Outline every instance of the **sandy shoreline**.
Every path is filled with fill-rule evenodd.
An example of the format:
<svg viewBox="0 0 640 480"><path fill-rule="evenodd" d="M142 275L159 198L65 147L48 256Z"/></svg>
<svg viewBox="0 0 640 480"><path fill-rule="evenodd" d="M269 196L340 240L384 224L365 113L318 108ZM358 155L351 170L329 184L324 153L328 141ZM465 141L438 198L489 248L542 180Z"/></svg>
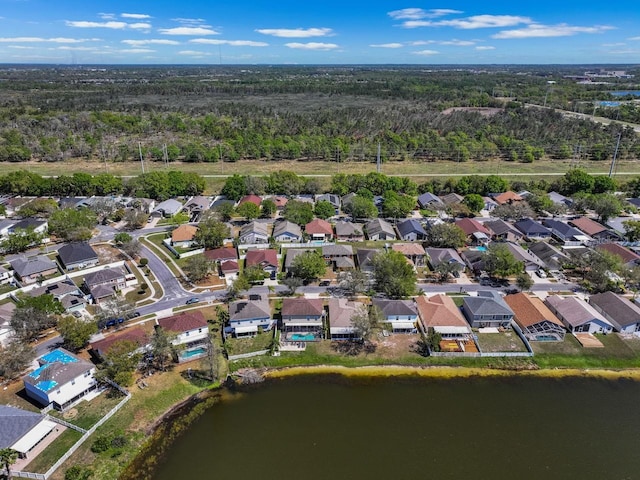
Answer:
<svg viewBox="0 0 640 480"><path fill-rule="evenodd" d="M375 366L349 367L326 365L318 365L316 366L307 366L289 367L278 369L269 369L261 372L264 378L284 378L298 375L313 374L337 374L347 377L389 377L406 376L430 378L442 378L497 377L513 376L546 378L583 377L610 379L612 380L625 379L640 381L640 369L609 370L605 369L560 369L505 370L485 368L437 366L417 367L395 365L389 366Z"/></svg>

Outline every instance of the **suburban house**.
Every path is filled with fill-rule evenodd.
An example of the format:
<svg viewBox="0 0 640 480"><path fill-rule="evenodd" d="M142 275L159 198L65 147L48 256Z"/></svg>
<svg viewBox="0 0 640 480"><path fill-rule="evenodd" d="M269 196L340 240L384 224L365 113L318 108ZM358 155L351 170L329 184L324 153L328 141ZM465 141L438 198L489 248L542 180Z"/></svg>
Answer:
<svg viewBox="0 0 640 480"><path fill-rule="evenodd" d="M190 199L187 202L183 207L182 211L189 214L190 221L197 221L201 218L202 214L210 208L211 201L208 197L202 196L195 196Z"/></svg>
<svg viewBox="0 0 640 480"><path fill-rule="evenodd" d="M269 242L268 225L264 223L252 221L242 226L239 237L239 243L244 244L266 244Z"/></svg>
<svg viewBox="0 0 640 480"><path fill-rule="evenodd" d="M552 312L555 313L565 326L572 333L611 333L613 330L613 325L592 306L583 300L573 296L563 297L557 295L553 295L546 298L545 302Z"/></svg>
<svg viewBox="0 0 640 480"><path fill-rule="evenodd" d="M157 319L157 326L176 336L172 341L172 345L180 345L184 348L178 355L178 360L180 363L200 358L208 353L206 346L209 340L208 336L209 332L208 325L203 313L199 310L194 310L163 318Z"/></svg>
<svg viewBox="0 0 640 480"><path fill-rule="evenodd" d="M8 302L0 305L0 347L8 344L13 335L14 331L11 325L11 319L14 311L16 307L16 304L12 302Z"/></svg>
<svg viewBox="0 0 640 480"><path fill-rule="evenodd" d="M472 249L468 249L460 253L460 255L467 267L476 275L480 275L484 268L485 252L480 250Z"/></svg>
<svg viewBox="0 0 640 480"><path fill-rule="evenodd" d="M342 221L338 221L335 226L336 238L340 241L359 242L364 240L363 226L361 224L349 222Z"/></svg>
<svg viewBox="0 0 640 480"><path fill-rule="evenodd" d="M454 263L459 265L462 271L466 265L458 253L454 249L448 248L426 248L425 251L429 258L429 263L433 269L437 268L441 263Z"/></svg>
<svg viewBox="0 0 640 480"><path fill-rule="evenodd" d="M271 310L268 299L260 297L247 300L240 300L232 302L229 306L229 325L224 331L231 334L235 337L239 337L254 336L258 333L258 329L269 330L275 325L275 321L271 317Z"/></svg>
<svg viewBox="0 0 640 480"><path fill-rule="evenodd" d="M522 262L524 267L524 271L534 271L545 267L544 263L537 257L535 255L518 244L510 242L506 242L505 245L513 255L518 262Z"/></svg>
<svg viewBox="0 0 640 480"><path fill-rule="evenodd" d="M358 339L359 335L353 323L352 318L356 314L361 313L368 314L366 306L361 302L350 301L344 298L330 298L328 302L329 324L329 332L331 340L351 340Z"/></svg>
<svg viewBox="0 0 640 480"><path fill-rule="evenodd" d="M27 396L44 406L52 405L56 410L64 410L72 405L81 398L97 388L98 384L94 376L96 367L91 363L80 358L62 348L58 348L36 359L39 365L37 369L23 377L23 381Z"/></svg>
<svg viewBox="0 0 640 480"><path fill-rule="evenodd" d="M500 328L510 328L515 313L511 309L505 302L500 294L494 291L478 291L476 296L469 296L463 297L462 311L472 328L483 328L487 327Z"/></svg>
<svg viewBox="0 0 640 480"><path fill-rule="evenodd" d="M563 264L569 261L569 257L554 246L547 242L533 242L528 245L529 252L539 258L550 271L561 271Z"/></svg>
<svg viewBox="0 0 640 480"><path fill-rule="evenodd" d="M464 199L464 197L454 192L452 192L441 197L442 200L444 204L448 206L460 204Z"/></svg>
<svg viewBox="0 0 640 480"><path fill-rule="evenodd" d="M257 266L270 275L275 275L278 270L279 263L276 249L256 249L254 250L247 250L245 258L245 266L248 267Z"/></svg>
<svg viewBox="0 0 640 480"><path fill-rule="evenodd" d="M93 267L99 263L99 259L97 254L93 248L86 242L74 242L62 246L58 251L58 256L64 269L68 271Z"/></svg>
<svg viewBox="0 0 640 480"><path fill-rule="evenodd" d="M357 250L356 255L357 260L359 269L364 272L371 273L373 272L373 265L372 261L375 255L379 253L383 253L381 249L370 249L362 248Z"/></svg>
<svg viewBox="0 0 640 480"><path fill-rule="evenodd" d="M311 249L307 249L288 248L286 251L286 255L285 259L284 266L285 271L289 272L293 265L295 258L300 255L308 251L315 252L316 250Z"/></svg>
<svg viewBox="0 0 640 480"><path fill-rule="evenodd" d="M523 238L523 234L509 223L508 223L503 220L499 219L489 222L485 222L484 226L488 228L492 233L491 237L495 240L499 240L513 242L518 242Z"/></svg>
<svg viewBox="0 0 640 480"><path fill-rule="evenodd" d="M10 449L18 452L19 458L29 458L29 454L33 449L37 445L53 431L59 425L42 414L7 405L0 405L0 449Z"/></svg>
<svg viewBox="0 0 640 480"><path fill-rule="evenodd" d="M341 204L341 199L339 195L333 194L327 193L329 194L319 194L315 196L315 202L326 201L330 203L336 210L336 214L340 208Z"/></svg>
<svg viewBox="0 0 640 480"><path fill-rule="evenodd" d="M47 294L52 295L54 299L60 302L67 312L81 311L86 305L86 301L79 287L70 279L66 279L64 280L35 288L26 292L32 297L36 297Z"/></svg>
<svg viewBox="0 0 640 480"><path fill-rule="evenodd" d="M491 194L490 196L494 201L500 205L510 204L523 201L522 197L516 193L512 191L508 191L503 193L497 194Z"/></svg>
<svg viewBox="0 0 640 480"><path fill-rule="evenodd" d="M177 200L173 199L168 199L158 204L155 208L150 215L153 217L163 218L161 217L169 218L174 216L180 212L182 208L182 203Z"/></svg>
<svg viewBox="0 0 640 480"><path fill-rule="evenodd" d="M303 237L302 232L300 226L292 222L286 220L282 220L275 223L273 233L273 237L275 241L280 243L287 242L301 242Z"/></svg>
<svg viewBox="0 0 640 480"><path fill-rule="evenodd" d="M391 250L401 252L413 266L420 267L425 265L426 252L423 246L419 243L394 243Z"/></svg>
<svg viewBox="0 0 640 480"><path fill-rule="evenodd" d="M504 300L514 313L514 317L515 323L519 326L527 340L532 341L564 341L565 331L562 323L538 297L533 297L521 292L515 294L507 295Z"/></svg>
<svg viewBox="0 0 640 480"><path fill-rule="evenodd" d="M543 226L539 223L535 221L530 218L526 218L515 222L514 226L528 239L531 240L547 240L551 238L551 230Z"/></svg>
<svg viewBox="0 0 640 480"><path fill-rule="evenodd" d="M333 245L326 245L322 247L322 255L326 262L331 265L337 270L346 270L355 268L355 265L353 257L353 247L350 245L340 245L337 244Z"/></svg>
<svg viewBox="0 0 640 480"><path fill-rule="evenodd" d="M478 348L473 340L471 328L450 296L439 294L430 297L420 296L416 298L416 302L420 318L422 329L425 333L435 332L442 336L439 345L441 351L450 352L463 352L474 353L478 352Z"/></svg>
<svg viewBox="0 0 640 480"><path fill-rule="evenodd" d="M211 261L222 263L228 261L234 261L238 259L238 257L236 249L232 247L223 247L215 249L207 250L204 253L205 258Z"/></svg>
<svg viewBox="0 0 640 480"><path fill-rule="evenodd" d="M413 301L404 300L397 300L377 299L377 298L372 301L373 308L379 308L383 316L383 322L390 324L393 333L417 333L416 322L418 318L418 314Z"/></svg>
<svg viewBox="0 0 640 480"><path fill-rule="evenodd" d="M323 322L325 315L323 300L318 298L313 299L302 297L296 298L284 298L281 311L282 319L282 331L285 335L286 340L295 341L313 341L322 338L323 330Z"/></svg>
<svg viewBox="0 0 640 480"><path fill-rule="evenodd" d="M149 344L150 338L149 334L140 327L131 327L133 328L128 328L97 341L91 343L90 346L93 353L96 356L103 359L112 347L119 342L127 341L137 345L136 352L141 353L147 350Z"/></svg>
<svg viewBox="0 0 640 480"><path fill-rule="evenodd" d="M547 194L548 197L553 203L567 207L571 207L573 204L573 200L557 192L553 191Z"/></svg>
<svg viewBox="0 0 640 480"><path fill-rule="evenodd" d="M260 196L254 194L250 194L245 196L238 202L238 206L248 202L251 203L255 204L256 206L260 207L262 200Z"/></svg>
<svg viewBox="0 0 640 480"><path fill-rule="evenodd" d="M455 221L455 225L462 229L467 237L468 242L475 245L485 245L491 240L492 232L481 223L474 219L468 218L463 218Z"/></svg>
<svg viewBox="0 0 640 480"><path fill-rule="evenodd" d="M46 243L50 241L47 235L48 221L40 219L34 218L26 218L14 222L8 229L8 233L11 234L17 233L20 231L24 231L31 230L35 233L39 234L43 236L41 243Z"/></svg>
<svg viewBox="0 0 640 480"><path fill-rule="evenodd" d="M605 243L599 244L596 248L599 250L608 252L620 258L624 266L630 268L636 265L640 264L640 255L629 249L623 246L616 243Z"/></svg>
<svg viewBox="0 0 640 480"><path fill-rule="evenodd" d="M184 224L177 227L172 231L171 236L171 244L173 247L188 248L192 246L195 236L198 230L198 227L188 224Z"/></svg>
<svg viewBox="0 0 640 480"><path fill-rule="evenodd" d="M640 307L623 296L622 296L609 291L589 296L589 303L612 324L617 331L623 333L631 333L640 331Z"/></svg>
<svg viewBox="0 0 640 480"><path fill-rule="evenodd" d="M616 241L621 239L620 235L610 230L601 224L587 217L583 216L569 221L569 223L581 231L586 235L591 237L595 240L600 241Z"/></svg>
<svg viewBox="0 0 640 480"><path fill-rule="evenodd" d="M550 229L553 237L565 246L576 246L585 245L591 242L592 239L574 227L564 222L553 219L544 219L542 222L546 227Z"/></svg>
<svg viewBox="0 0 640 480"><path fill-rule="evenodd" d="M426 232L418 220L412 219L406 219L399 222L396 226L401 239L407 241L411 241L424 240L427 234Z"/></svg>
<svg viewBox="0 0 640 480"><path fill-rule="evenodd" d="M305 233L308 235L310 240L315 241L329 241L333 239L333 228L331 224L325 220L317 218L305 225Z"/></svg>
<svg viewBox="0 0 640 480"><path fill-rule="evenodd" d="M430 192L426 192L417 197L417 201L420 208L424 209L428 209L440 207L444 207L444 202L436 195Z"/></svg>
<svg viewBox="0 0 640 480"><path fill-rule="evenodd" d="M127 284L127 274L123 267L107 268L94 272L86 274L84 278L84 285L97 304L104 299L113 297L117 291L124 289Z"/></svg>
<svg viewBox="0 0 640 480"><path fill-rule="evenodd" d="M0 285L9 283L13 283L12 282L14 278L13 271L7 269L3 266L0 265Z"/></svg>
<svg viewBox="0 0 640 480"><path fill-rule="evenodd" d="M396 240L396 235L395 230L392 224L382 219L374 219L366 224L365 229L369 240Z"/></svg>
<svg viewBox="0 0 640 480"><path fill-rule="evenodd" d="M48 257L43 255L27 258L22 257L12 260L10 264L14 271L17 279L21 281L24 284L28 284L35 283L40 277L45 277L59 273L57 264Z"/></svg>
<svg viewBox="0 0 640 480"><path fill-rule="evenodd" d="M276 206L277 211L282 211L286 205L288 201L287 197L281 196L270 196L265 199L267 199L273 201Z"/></svg>

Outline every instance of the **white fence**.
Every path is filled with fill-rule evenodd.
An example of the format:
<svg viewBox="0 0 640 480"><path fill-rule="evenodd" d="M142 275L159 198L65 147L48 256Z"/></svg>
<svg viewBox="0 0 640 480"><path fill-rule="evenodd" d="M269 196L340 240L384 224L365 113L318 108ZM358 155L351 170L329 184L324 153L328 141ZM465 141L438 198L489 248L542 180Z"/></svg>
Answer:
<svg viewBox="0 0 640 480"><path fill-rule="evenodd" d="M268 354L270 350L261 350L259 351L251 352L243 354L233 355L228 356L228 360L231 361L247 358L258 356L262 356Z"/></svg>

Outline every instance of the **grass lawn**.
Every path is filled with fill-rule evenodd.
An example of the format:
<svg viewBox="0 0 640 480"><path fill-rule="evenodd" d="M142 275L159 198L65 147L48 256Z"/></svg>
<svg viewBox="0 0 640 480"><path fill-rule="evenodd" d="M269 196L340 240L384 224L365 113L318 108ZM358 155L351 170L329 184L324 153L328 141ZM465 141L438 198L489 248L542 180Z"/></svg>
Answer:
<svg viewBox="0 0 640 480"><path fill-rule="evenodd" d="M66 452L71 446L81 438L82 434L75 430L68 428L40 454L28 464L25 468L26 471L38 473L44 473L58 461Z"/></svg>
<svg viewBox="0 0 640 480"><path fill-rule="evenodd" d="M260 333L252 338L227 338L225 342L225 347L227 351L228 355L238 355L268 349L272 342L274 333L273 331Z"/></svg>
<svg viewBox="0 0 640 480"><path fill-rule="evenodd" d="M595 335L604 344L604 348L583 348L573 335L566 334L564 342L531 342L535 353L534 359L535 363L544 368L562 367L585 368L640 368L640 351L634 349L616 333L607 335Z"/></svg>
<svg viewBox="0 0 640 480"><path fill-rule="evenodd" d="M513 331L508 331L501 333L477 333L478 341L480 347L483 352L526 352L527 350L525 345L517 334Z"/></svg>
<svg viewBox="0 0 640 480"><path fill-rule="evenodd" d="M60 418L81 428L85 429L89 429L96 423L122 400L123 396L113 390L108 390L90 401L83 401L75 407L64 414L56 411L50 412L50 415Z"/></svg>

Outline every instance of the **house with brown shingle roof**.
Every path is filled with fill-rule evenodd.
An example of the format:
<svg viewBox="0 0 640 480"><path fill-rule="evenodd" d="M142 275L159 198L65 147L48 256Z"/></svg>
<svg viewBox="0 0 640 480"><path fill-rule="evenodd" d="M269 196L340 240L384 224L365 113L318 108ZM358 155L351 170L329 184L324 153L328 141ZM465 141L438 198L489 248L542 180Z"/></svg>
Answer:
<svg viewBox="0 0 640 480"><path fill-rule="evenodd" d="M473 244L485 244L489 242L492 232L477 220L470 218L464 218L454 221L455 225L462 229L470 242Z"/></svg>
<svg viewBox="0 0 640 480"><path fill-rule="evenodd" d="M620 239L619 235L603 226L603 225L587 217L583 216L569 221L568 223L572 225L587 235L597 240L618 240Z"/></svg>
<svg viewBox="0 0 640 480"><path fill-rule="evenodd" d="M640 255L627 248L616 243L604 243L595 247L599 250L606 251L618 257L622 260L624 266L631 267L640 263Z"/></svg>
<svg viewBox="0 0 640 480"><path fill-rule="evenodd" d="M325 315L323 300L318 298L314 299L302 297L296 298L284 298L281 311L282 321L282 330L285 336L288 341L314 341L322 338L323 327L323 323Z"/></svg>
<svg viewBox="0 0 640 480"><path fill-rule="evenodd" d="M207 342L209 331L207 322L203 313L198 309L193 311L183 312L172 316L158 319L156 328L160 328L177 336L171 341L175 345L181 345L185 346L178 356L178 361L181 362L189 361L206 355L206 349L202 348Z"/></svg>
<svg viewBox="0 0 640 480"><path fill-rule="evenodd" d="M207 250L204 253L204 257L211 261L221 262L232 260L237 260L238 258L237 252L235 248L231 247L222 247L217 249Z"/></svg>
<svg viewBox="0 0 640 480"><path fill-rule="evenodd" d="M450 296L442 294L438 294L430 297L420 296L416 298L417 309L421 323L425 332L432 330L440 334L444 338L466 338L471 335L472 331L468 323Z"/></svg>
<svg viewBox="0 0 640 480"><path fill-rule="evenodd" d="M328 221L321 219L317 218L309 222L305 227L305 233L309 236L311 240L320 241L328 241L332 239L334 234L332 225Z"/></svg>
<svg viewBox="0 0 640 480"><path fill-rule="evenodd" d="M185 224L179 226L172 231L171 238L171 246L178 247L187 248L191 246L193 242L196 233L198 229L196 226Z"/></svg>
<svg viewBox="0 0 640 480"><path fill-rule="evenodd" d="M522 197L516 193L512 191L509 191L495 195L492 195L493 200L499 204L499 205L510 204L523 201Z"/></svg>
<svg viewBox="0 0 640 480"><path fill-rule="evenodd" d="M401 253L415 266L421 266L425 265L426 253L424 248L421 244L417 243L393 243L392 246L392 250L397 251Z"/></svg>
<svg viewBox="0 0 640 480"><path fill-rule="evenodd" d="M118 342L126 341L134 343L138 346L137 352L143 352L148 346L150 339L149 334L140 327L132 327L110 335L101 340L99 340L90 344L90 348L97 356L102 357Z"/></svg>
<svg viewBox="0 0 640 480"><path fill-rule="evenodd" d="M246 251L245 264L246 267L258 266L266 272L270 274L277 272L279 263L277 256L277 251L274 249L256 249Z"/></svg>
<svg viewBox="0 0 640 480"><path fill-rule="evenodd" d="M245 196L239 201L238 205L241 205L248 202L252 203L259 207L261 205L262 199L258 195L252 194L250 194Z"/></svg>
<svg viewBox="0 0 640 480"><path fill-rule="evenodd" d="M519 293L505 296L504 300L514 313L514 318L515 322L521 329L526 338L530 341L564 341L565 330L563 324L539 298L530 296L521 292Z"/></svg>

